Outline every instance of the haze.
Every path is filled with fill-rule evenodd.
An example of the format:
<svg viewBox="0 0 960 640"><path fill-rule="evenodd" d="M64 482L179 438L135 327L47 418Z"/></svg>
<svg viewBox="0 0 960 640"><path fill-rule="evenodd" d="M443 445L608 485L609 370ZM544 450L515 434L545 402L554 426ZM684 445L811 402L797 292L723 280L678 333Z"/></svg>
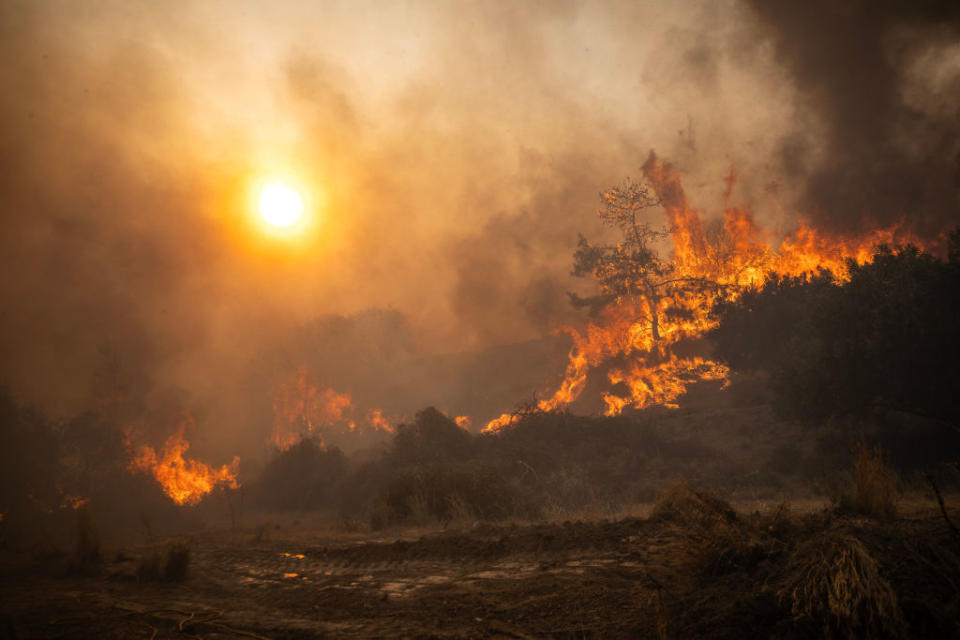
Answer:
<svg viewBox="0 0 960 640"><path fill-rule="evenodd" d="M5 2L0 10L0 159L0 198L4 232L0 238L0 376L19 398L59 417L103 406L118 396L137 399L129 413L174 404L192 409L207 448L226 456L262 447L269 430L271 384L306 358L319 361L390 388L397 377L422 375L414 366L383 369L374 354L358 368L330 331L310 332L317 319L391 309L404 327L395 341L380 322L358 340L394 346L408 361L530 341L578 319L565 294L585 286L569 277L577 234L602 235L595 213L598 192L638 172L651 149L680 167L689 193L708 214L719 210L731 166L740 177L735 197L770 228L784 234L802 217L845 230L906 217L921 234L937 234L957 209L960 166L942 160L960 157L956 96L960 87L956 9L881 10L851 31L819 32L811 27L818 8L790 10L730 1L681 3L167 2L143 6L125 2ZM251 225L251 197L257 180L288 175L303 185L317 222L297 239L281 241ZM848 40L862 56L849 68L829 62ZM370 402L408 412L404 398L387 396ZM325 382L343 391L363 393L332 374ZM533 387L544 383L542 370L531 370Z"/></svg>

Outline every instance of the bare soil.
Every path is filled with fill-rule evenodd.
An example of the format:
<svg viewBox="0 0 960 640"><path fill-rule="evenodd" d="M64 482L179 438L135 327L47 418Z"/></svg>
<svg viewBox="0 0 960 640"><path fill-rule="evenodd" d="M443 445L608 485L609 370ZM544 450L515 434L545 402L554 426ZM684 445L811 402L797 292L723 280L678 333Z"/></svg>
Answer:
<svg viewBox="0 0 960 640"><path fill-rule="evenodd" d="M960 548L936 510L919 510L893 521L838 519L825 513L797 516L778 532L759 514L739 516L757 534L756 544L721 570L698 575L677 554L677 540L684 535L675 523L633 517L610 521L581 521L518 525L477 524L455 530L378 535L283 529L200 534L190 538L191 561L188 579L178 583L137 581L137 562L149 549L134 549L81 575L67 573L65 555L5 557L0 585L0 638L123 638L148 640L166 638L547 638L723 638L816 637L823 627L791 617L790 607L777 598L777 576L792 545L818 530L841 529L864 541L895 588L911 631L960 638L955 616L960 609L960 580L937 554L952 556Z"/></svg>

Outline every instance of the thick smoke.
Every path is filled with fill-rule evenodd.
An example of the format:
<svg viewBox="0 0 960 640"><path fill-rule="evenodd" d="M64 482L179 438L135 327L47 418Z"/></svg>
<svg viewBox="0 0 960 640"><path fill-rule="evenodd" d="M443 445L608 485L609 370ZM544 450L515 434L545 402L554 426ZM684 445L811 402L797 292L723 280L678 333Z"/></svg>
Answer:
<svg viewBox="0 0 960 640"><path fill-rule="evenodd" d="M820 225L850 231L906 219L922 233L935 233L960 219L960 45L960 4L949 0L912 2L821 1L805 2L749 0L774 40L778 57L793 76L800 92L794 129L782 140L781 160L786 178L804 185L799 207Z"/></svg>
<svg viewBox="0 0 960 640"><path fill-rule="evenodd" d="M835 64L817 57L850 54L838 44L801 45L804 11L750 6L738 1L649 4L632 2L566 3L230 2L141 4L109 0L98 2L11 1L0 4L0 207L0 377L18 397L62 418L93 407L118 424L155 421L157 432L170 432L167 416L190 410L200 430L191 452L231 455L260 451L271 425L270 389L275 376L308 363L328 385L385 408L421 403L496 415L530 391L515 381L547 387L558 373L551 330L578 319L565 294L586 284L569 276L578 231L597 239L604 231L594 216L600 191L638 172L651 147L680 167L691 199L719 208L731 164L742 178L735 195L777 230L789 229L799 212L788 203L799 189L809 214L839 210L844 197L880 218L904 211L925 223L943 219L956 185L955 89L958 75L949 63L952 28L919 11L897 18L885 4L870 18L839 14L826 34L861 28L855 57ZM308 187L318 219L308 235L283 245L264 235L251 220L250 192L257 178L289 172ZM864 76L871 91L841 92L867 61L890 75ZM508 344L528 345L490 353L506 365L489 366L464 353ZM503 382L502 392L482 393L491 379ZM862 187L875 178L890 194ZM459 378L469 366L490 375ZM891 157L890 162L868 166L864 158ZM897 200L924 204L923 210L900 207ZM816 28L807 37L828 38Z"/></svg>

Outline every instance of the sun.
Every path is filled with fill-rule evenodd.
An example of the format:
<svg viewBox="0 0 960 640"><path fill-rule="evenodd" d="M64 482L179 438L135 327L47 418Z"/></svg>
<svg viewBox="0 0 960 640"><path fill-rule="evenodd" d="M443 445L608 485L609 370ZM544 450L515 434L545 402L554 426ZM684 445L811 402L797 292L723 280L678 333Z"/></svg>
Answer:
<svg viewBox="0 0 960 640"><path fill-rule="evenodd" d="M304 204L303 199L298 191L281 181L275 181L263 185L259 192L258 205L258 210L261 217L266 224L278 230L289 230L302 221L304 214Z"/></svg>

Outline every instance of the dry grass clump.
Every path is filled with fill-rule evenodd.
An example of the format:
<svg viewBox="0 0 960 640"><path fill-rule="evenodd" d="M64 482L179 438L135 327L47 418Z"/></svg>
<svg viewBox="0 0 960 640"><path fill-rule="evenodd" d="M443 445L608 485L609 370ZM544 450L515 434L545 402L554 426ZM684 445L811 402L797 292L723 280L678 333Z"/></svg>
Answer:
<svg viewBox="0 0 960 640"><path fill-rule="evenodd" d="M854 451L854 485L852 491L840 495L836 501L837 511L855 513L877 517L889 518L895 516L899 481L897 473L884 463L882 448L878 445L871 448L865 441L861 440Z"/></svg>
<svg viewBox="0 0 960 640"><path fill-rule="evenodd" d="M165 553L155 551L141 558L137 570L137 578L139 582L156 581L181 582L186 579L190 561L190 551L188 546L180 541L168 546Z"/></svg>
<svg viewBox="0 0 960 640"><path fill-rule="evenodd" d="M678 482L667 487L658 498L651 513L651 519L658 520L666 520L682 524L704 524L716 522L723 522L732 523L738 520L737 515L728 502L712 492L694 488L685 482Z"/></svg>
<svg viewBox="0 0 960 640"><path fill-rule="evenodd" d="M801 543L791 555L787 565L786 576L777 594L784 605L789 604L795 621L821 626L824 638L895 638L905 636L905 625L895 592L890 584L881 574L879 566L860 540L848 534L832 531L827 531Z"/></svg>
<svg viewBox="0 0 960 640"><path fill-rule="evenodd" d="M727 502L712 492L696 489L685 483L678 483L667 488L656 502L650 518L672 524L673 530L665 543L670 564L683 571L699 576L720 576L741 567L755 564L763 554L752 528L740 519Z"/></svg>

